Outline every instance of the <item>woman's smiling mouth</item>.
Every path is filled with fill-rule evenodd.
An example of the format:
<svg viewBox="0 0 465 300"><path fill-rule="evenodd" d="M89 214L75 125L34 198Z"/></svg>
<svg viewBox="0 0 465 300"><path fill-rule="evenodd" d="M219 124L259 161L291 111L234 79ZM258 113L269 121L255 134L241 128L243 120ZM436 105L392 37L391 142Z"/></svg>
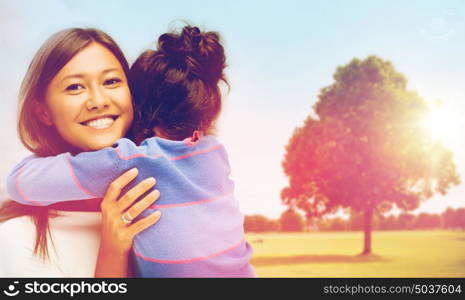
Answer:
<svg viewBox="0 0 465 300"><path fill-rule="evenodd" d="M91 119L87 121L82 122L79 124L96 129L105 129L111 127L115 121L118 117L119 116L102 116L102 117Z"/></svg>

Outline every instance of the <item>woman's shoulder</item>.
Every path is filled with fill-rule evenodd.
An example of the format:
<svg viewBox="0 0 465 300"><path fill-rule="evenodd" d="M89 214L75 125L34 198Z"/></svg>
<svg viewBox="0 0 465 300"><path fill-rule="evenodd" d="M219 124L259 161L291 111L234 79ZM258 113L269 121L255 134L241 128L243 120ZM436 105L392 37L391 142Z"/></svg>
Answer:
<svg viewBox="0 0 465 300"><path fill-rule="evenodd" d="M4 263L8 263L12 258L16 258L20 256L28 256L32 255L33 244L35 241L35 226L32 220L29 216L23 216L19 217L16 217L0 223L0 240L2 245L0 248L0 270Z"/></svg>
<svg viewBox="0 0 465 300"><path fill-rule="evenodd" d="M60 212L59 216L49 219L51 240L48 236L48 250L50 256L48 260L43 260L33 253L36 236L36 226L29 216L16 217L0 224L0 240L2 244L0 248L0 277L93 277L100 239L99 230L101 217L99 212Z"/></svg>
<svg viewBox="0 0 465 300"><path fill-rule="evenodd" d="M20 217L16 217L0 223L0 240L2 244L0 248L0 277L34 277L37 273L33 270L44 270L43 266L34 267L31 271L31 258L33 258L33 249L35 238L35 227L30 217L26 216L22 216Z"/></svg>
<svg viewBox="0 0 465 300"><path fill-rule="evenodd" d="M24 239L32 234L33 236L35 233L35 226L32 220L29 216L22 216L20 217L16 217L5 221L0 223L0 239L2 242L16 242L20 240ZM17 238L21 236L21 239Z"/></svg>
<svg viewBox="0 0 465 300"><path fill-rule="evenodd" d="M76 211L60 211L56 213L56 217L49 217L49 224L52 234L59 230L66 230L78 228L87 230L90 227L99 228L101 221L101 212ZM25 241L27 237L35 238L36 230L35 224L30 216L22 216L18 217L15 217L0 223L0 241L4 242L6 238L13 237L12 241Z"/></svg>

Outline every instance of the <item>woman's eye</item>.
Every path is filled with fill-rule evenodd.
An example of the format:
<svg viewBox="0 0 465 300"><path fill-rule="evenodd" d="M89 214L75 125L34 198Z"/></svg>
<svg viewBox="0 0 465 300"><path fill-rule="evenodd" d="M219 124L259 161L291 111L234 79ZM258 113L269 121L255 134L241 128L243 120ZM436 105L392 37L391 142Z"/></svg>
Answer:
<svg viewBox="0 0 465 300"><path fill-rule="evenodd" d="M79 84L72 84L66 87L66 91L78 91L82 89L84 89L83 85Z"/></svg>
<svg viewBox="0 0 465 300"><path fill-rule="evenodd" d="M114 86L122 82L122 80L118 78L113 78L105 80L104 85L110 86Z"/></svg>

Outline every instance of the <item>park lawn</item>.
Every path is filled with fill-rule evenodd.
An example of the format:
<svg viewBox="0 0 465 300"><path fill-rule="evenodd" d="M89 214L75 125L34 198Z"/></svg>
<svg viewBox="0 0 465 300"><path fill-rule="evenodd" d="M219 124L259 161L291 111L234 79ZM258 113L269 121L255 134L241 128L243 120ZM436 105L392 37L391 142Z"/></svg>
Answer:
<svg viewBox="0 0 465 300"><path fill-rule="evenodd" d="M373 232L373 255L367 257L359 256L363 245L363 232L328 232L247 234L246 238L253 248L254 254L251 262L255 267L258 277L465 277L465 231L436 231L379 231Z"/></svg>

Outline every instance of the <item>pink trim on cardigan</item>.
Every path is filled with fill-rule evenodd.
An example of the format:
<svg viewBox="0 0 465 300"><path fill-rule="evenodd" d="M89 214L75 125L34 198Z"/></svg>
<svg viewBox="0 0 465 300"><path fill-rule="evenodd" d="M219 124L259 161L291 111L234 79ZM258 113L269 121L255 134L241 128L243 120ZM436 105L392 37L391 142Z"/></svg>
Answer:
<svg viewBox="0 0 465 300"><path fill-rule="evenodd" d="M242 239L239 243L237 243L232 246L218 252L205 256L192 258L188 259L174 260L163 260L152 258L146 257L142 255L138 252L134 250L134 253L141 258L147 261L164 264L180 264L189 263L197 261L205 260L221 255L238 247L246 240Z"/></svg>
<svg viewBox="0 0 465 300"><path fill-rule="evenodd" d="M32 200L28 198L23 190L21 189L20 184L20 177L22 174L25 168L25 166L22 166L19 171L15 181L16 187L16 189L25 202L29 202L34 204L36 206L45 206L46 204Z"/></svg>
<svg viewBox="0 0 465 300"><path fill-rule="evenodd" d="M219 144L216 144L209 148L201 150L196 151L182 155L177 157L169 158L171 160L179 160L187 158L193 156L201 154L210 152L215 150L221 147L223 145Z"/></svg>
<svg viewBox="0 0 465 300"><path fill-rule="evenodd" d="M229 193L214 197L201 200L198 200L189 202L172 204L153 205L148 208L152 209L169 208L184 207L193 205L202 204L215 201L225 197L233 194L233 192L229 192Z"/></svg>
<svg viewBox="0 0 465 300"><path fill-rule="evenodd" d="M140 157L148 157L148 155L141 153L137 153L132 155L126 156L123 155L119 149L115 148L114 148L119 158L123 160L127 160Z"/></svg>
<svg viewBox="0 0 465 300"><path fill-rule="evenodd" d="M102 198L96 196L91 193L86 189L82 186L75 174L74 169L71 163L69 154L68 156L67 154L67 160L66 160L70 170L70 174L73 181L78 188L83 192L89 196L90 196L93 198Z"/></svg>
<svg viewBox="0 0 465 300"><path fill-rule="evenodd" d="M114 148L116 153L120 159L124 160L128 160L140 157L150 157L154 159L164 157L169 160L180 160L193 156L210 152L215 150L221 147L223 145L219 144L216 144L209 148L192 152L180 156L174 157L168 157L164 155L160 154L152 155L154 156L149 156L143 153L138 153L127 156L125 156L122 154L120 149L116 148Z"/></svg>

